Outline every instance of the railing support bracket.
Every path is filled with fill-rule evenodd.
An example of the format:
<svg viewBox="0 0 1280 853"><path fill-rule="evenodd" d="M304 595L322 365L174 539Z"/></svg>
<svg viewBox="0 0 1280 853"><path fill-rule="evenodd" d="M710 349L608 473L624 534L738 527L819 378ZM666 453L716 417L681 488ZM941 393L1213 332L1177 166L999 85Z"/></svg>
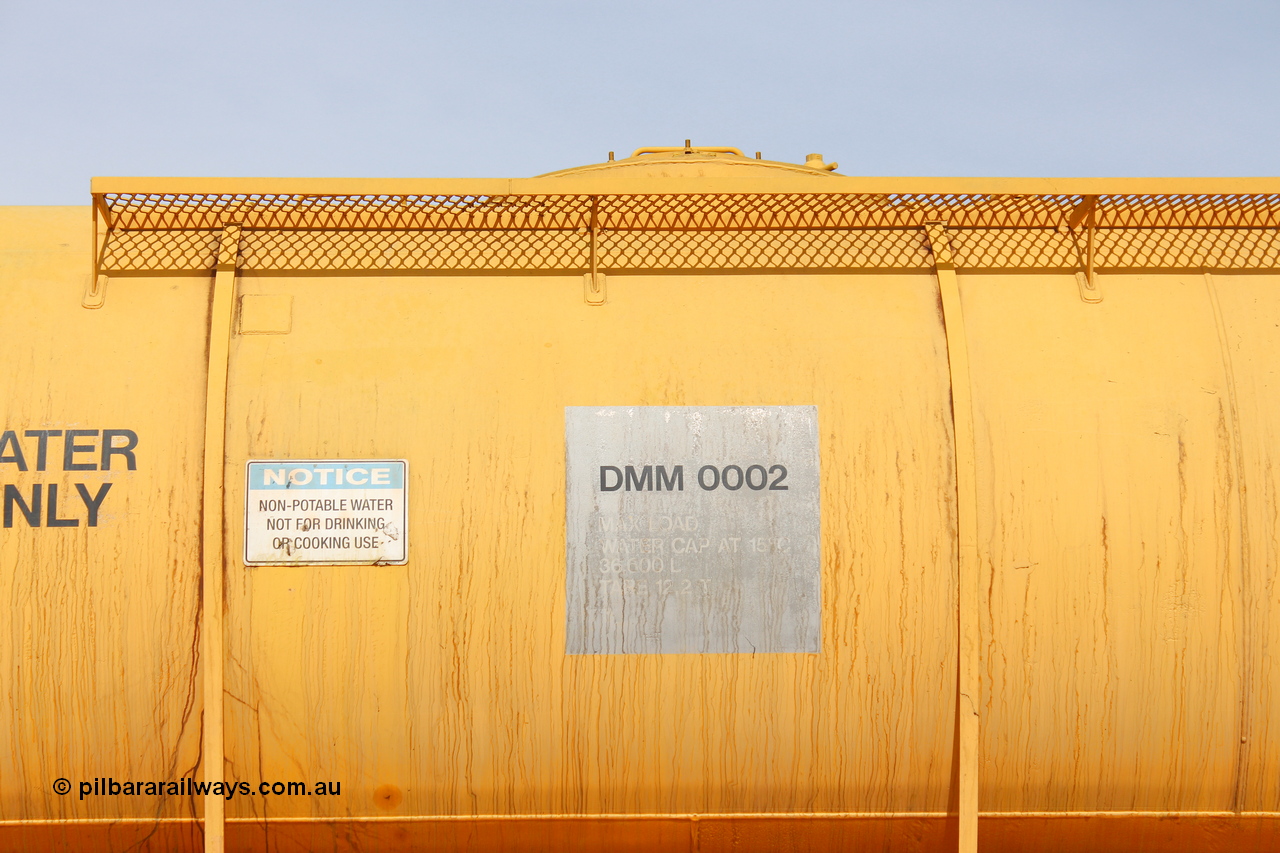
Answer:
<svg viewBox="0 0 1280 853"><path fill-rule="evenodd" d="M105 303L105 293L108 280L108 276L103 274L90 275L88 284L82 300L82 307L89 309L98 309L103 307Z"/></svg>

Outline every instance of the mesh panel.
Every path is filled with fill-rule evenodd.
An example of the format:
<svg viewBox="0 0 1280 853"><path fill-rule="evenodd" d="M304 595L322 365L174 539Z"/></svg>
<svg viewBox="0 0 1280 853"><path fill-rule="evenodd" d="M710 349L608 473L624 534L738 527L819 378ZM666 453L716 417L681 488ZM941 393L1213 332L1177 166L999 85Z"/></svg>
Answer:
<svg viewBox="0 0 1280 853"><path fill-rule="evenodd" d="M1188 196L1154 195L1131 195L1099 196L1097 225L1105 228L1280 228L1280 194L1216 194Z"/></svg>
<svg viewBox="0 0 1280 853"><path fill-rule="evenodd" d="M109 213L111 227L132 230L177 229L216 229L227 223L237 223L248 229L392 230L405 229L545 229L587 227L591 202L589 196L470 196L360 195L356 196L105 194L102 198Z"/></svg>
<svg viewBox="0 0 1280 853"><path fill-rule="evenodd" d="M263 231L246 233L241 244L241 269L268 272L297 271L578 271L589 262L589 235L584 231Z"/></svg>
<svg viewBox="0 0 1280 853"><path fill-rule="evenodd" d="M948 235L957 267L975 269L1072 269L1083 263L1084 243L1083 235L1046 229L948 229Z"/></svg>
<svg viewBox="0 0 1280 853"><path fill-rule="evenodd" d="M1280 262L1280 195L1064 195L740 193L728 194L447 196L439 195L189 195L106 193L96 199L110 221L100 266L103 272L208 271L215 265L216 231L229 222L243 226L241 269L248 271L582 272L591 266L591 228L596 227L597 266L605 271L814 269L919 270L932 267L921 229L925 222L945 221L958 268L993 270L1062 270L1084 265L1086 215L1091 209L1095 231L1094 267L1098 269L1272 269Z"/></svg>
<svg viewBox="0 0 1280 853"><path fill-rule="evenodd" d="M804 269L827 270L878 269L931 270L931 256L922 230L910 230L717 232L713 231L677 232L606 232L600 236L600 268L606 270L715 270Z"/></svg>
<svg viewBox="0 0 1280 853"><path fill-rule="evenodd" d="M101 271L147 271L206 272L213 269L219 242L219 232L210 230L199 231L187 230L157 231L120 231L112 230L106 243L100 264Z"/></svg>
<svg viewBox="0 0 1280 853"><path fill-rule="evenodd" d="M1100 268L1126 269L1156 267L1187 269L1205 268L1242 271L1280 268L1280 235L1275 230L1249 229L1170 229L1115 232L1099 231L1096 251Z"/></svg>

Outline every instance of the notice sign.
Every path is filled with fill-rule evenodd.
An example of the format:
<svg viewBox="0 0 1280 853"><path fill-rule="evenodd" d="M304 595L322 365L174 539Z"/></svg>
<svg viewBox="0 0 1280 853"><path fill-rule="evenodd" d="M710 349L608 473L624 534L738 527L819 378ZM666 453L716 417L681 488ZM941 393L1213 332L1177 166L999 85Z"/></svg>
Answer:
<svg viewBox="0 0 1280 853"><path fill-rule="evenodd" d="M407 516L406 462L402 460L268 460L247 463L245 530L245 564L250 565L354 565L403 564L407 562Z"/></svg>
<svg viewBox="0 0 1280 853"><path fill-rule="evenodd" d="M567 654L657 653L740 653L819 652L820 646L819 476L817 410L814 406L748 407L571 407L566 409Z"/></svg>

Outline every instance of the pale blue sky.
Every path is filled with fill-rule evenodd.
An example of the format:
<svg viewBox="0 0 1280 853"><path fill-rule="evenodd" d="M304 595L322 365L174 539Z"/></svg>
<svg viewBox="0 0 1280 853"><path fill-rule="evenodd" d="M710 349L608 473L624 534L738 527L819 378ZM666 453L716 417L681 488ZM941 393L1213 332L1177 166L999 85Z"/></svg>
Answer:
<svg viewBox="0 0 1280 853"><path fill-rule="evenodd" d="M643 145L730 145L785 161L821 151L847 174L902 175L1146 176L1276 175L1280 119L1280 1L1080 2L901 0L897 2L515 2L239 2L0 0L0 204L81 204L92 175L394 176L399 177L526 176L624 154Z"/></svg>

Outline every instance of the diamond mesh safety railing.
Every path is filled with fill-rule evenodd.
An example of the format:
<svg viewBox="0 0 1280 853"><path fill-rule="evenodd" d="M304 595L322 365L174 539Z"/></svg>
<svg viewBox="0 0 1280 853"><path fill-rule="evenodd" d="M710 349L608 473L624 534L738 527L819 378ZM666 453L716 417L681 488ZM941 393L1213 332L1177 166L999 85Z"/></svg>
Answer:
<svg viewBox="0 0 1280 853"><path fill-rule="evenodd" d="M151 272L202 273L214 269L218 231L228 223L242 226L240 269L249 272L577 273L589 269L593 255L601 272L802 270L821 271L925 271L932 267L923 224L945 222L958 269L971 271L1076 270L1089 264L1100 272L1152 270L1267 270L1280 268L1280 194L1100 195L804 193L381 195L103 193L94 200L107 228L99 256L99 271L113 274Z"/></svg>

